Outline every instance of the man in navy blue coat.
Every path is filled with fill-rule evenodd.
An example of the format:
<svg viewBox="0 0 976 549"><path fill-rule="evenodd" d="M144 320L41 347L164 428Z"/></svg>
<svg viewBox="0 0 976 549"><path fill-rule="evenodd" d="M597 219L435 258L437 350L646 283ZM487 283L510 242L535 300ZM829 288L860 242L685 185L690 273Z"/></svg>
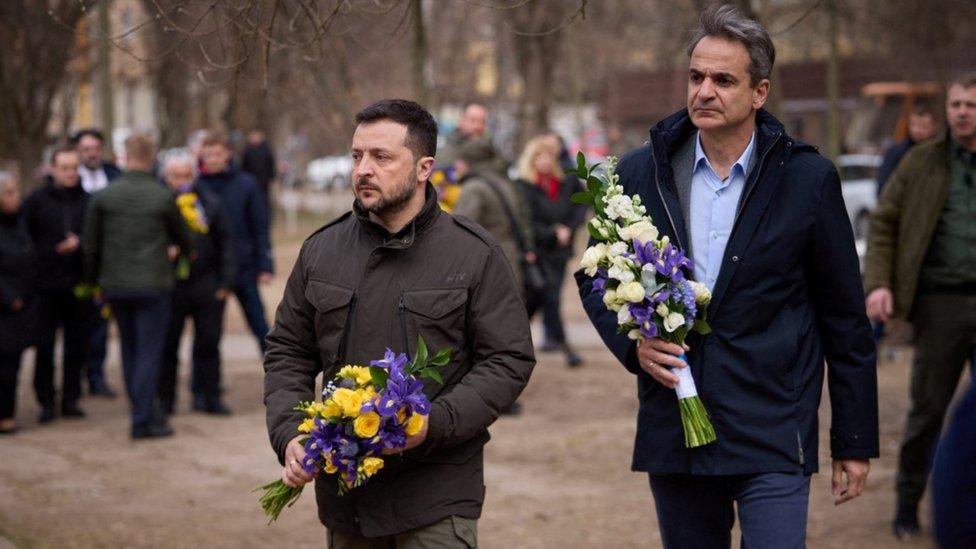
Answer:
<svg viewBox="0 0 976 549"><path fill-rule="evenodd" d="M832 487L836 505L858 496L865 485L870 459L879 456L875 349L864 307L857 255L836 169L813 148L786 135L783 126L762 108L768 96L775 51L766 30L730 6L708 8L689 48L688 107L653 126L649 145L625 155L617 170L626 194L639 194L657 228L692 257L695 278L714 292L707 315L713 331L707 336L689 335L688 365L678 358L683 349L655 338L636 344L617 330L617 315L607 310L591 279L581 271L576 274L584 307L608 348L637 379L639 406L633 470L648 472L665 547L729 547L737 504L744 547L804 547L810 476L818 470L818 413L826 359L831 408ZM691 450L685 447L672 367L690 367L717 435L717 441Z"/></svg>
<svg viewBox="0 0 976 549"><path fill-rule="evenodd" d="M271 281L274 269L271 248L267 210L262 193L254 177L235 168L231 163L232 151L229 139L225 133L211 130L202 142L202 171L198 182L201 189L217 197L222 207L229 226L234 248L236 283L233 291L241 305L250 328L258 341L262 355L266 348L265 337L269 329L264 308L258 289L258 283L266 284Z"/></svg>

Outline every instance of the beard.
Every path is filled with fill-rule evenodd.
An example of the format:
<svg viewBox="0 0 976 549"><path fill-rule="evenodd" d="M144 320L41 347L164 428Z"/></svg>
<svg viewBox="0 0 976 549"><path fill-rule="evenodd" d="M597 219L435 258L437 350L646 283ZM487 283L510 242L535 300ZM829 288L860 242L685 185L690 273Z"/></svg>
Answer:
<svg viewBox="0 0 976 549"><path fill-rule="evenodd" d="M416 191L416 180L411 172L406 179L391 189L388 194L365 178L360 178L356 183L356 187L364 186L369 188L381 195L374 203L368 206L364 204L358 196L356 200L364 210L379 217L386 217L390 215L398 213L404 209Z"/></svg>

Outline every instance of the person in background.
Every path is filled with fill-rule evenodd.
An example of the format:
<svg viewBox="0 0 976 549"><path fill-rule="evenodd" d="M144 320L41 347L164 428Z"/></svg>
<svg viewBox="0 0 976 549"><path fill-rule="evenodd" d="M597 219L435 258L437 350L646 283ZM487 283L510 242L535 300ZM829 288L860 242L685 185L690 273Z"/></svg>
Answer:
<svg viewBox="0 0 976 549"><path fill-rule="evenodd" d="M191 254L191 237L171 193L150 174L155 162L155 142L147 135L136 133L125 140L125 173L108 188L98 193L91 201L84 229L85 274L87 282L99 285L115 316L119 331L124 379L132 410L131 436L134 440L169 436L173 434L165 415L160 412L157 401L158 386L165 336L171 314L174 271L171 262L180 253ZM174 254L170 248L174 245L178 248Z"/></svg>
<svg viewBox="0 0 976 549"><path fill-rule="evenodd" d="M874 321L887 322L894 318L911 322L916 336L911 378L911 405L900 450L896 489L896 509L892 526L894 535L901 540L919 535L918 507L927 483L932 456L948 408L967 362L972 360L976 338L976 160L976 73L954 79L947 90L946 115L948 130L938 138L915 146L905 155L888 182L871 217L864 277L867 315Z"/></svg>
<svg viewBox="0 0 976 549"><path fill-rule="evenodd" d="M458 127L445 137L445 144L438 153L437 160L438 165L445 166L452 166L457 158L461 146L470 139L476 138L487 139L487 132L489 112L487 105L477 101L469 101L463 105L461 116L458 121ZM498 156L496 151L494 156ZM455 181L460 178L455 177Z"/></svg>
<svg viewBox="0 0 976 549"><path fill-rule="evenodd" d="M932 485L935 538L942 549L970 549L976 546L976 470L973 466L976 461L976 383L972 383L961 400L935 454L932 471Z"/></svg>
<svg viewBox="0 0 976 549"><path fill-rule="evenodd" d="M36 274L31 240L22 219L20 193L17 181L8 173L0 172L0 335L0 425L0 435L7 435L18 431L15 417L18 374L23 350L32 345L32 331L34 312L33 288Z"/></svg>
<svg viewBox="0 0 976 549"><path fill-rule="evenodd" d="M173 295L172 315L164 350L159 386L160 403L163 414L172 415L175 411L179 344L187 318L192 316L194 331L192 353L192 368L191 389L194 396L194 409L217 415L230 415L231 411L223 402L221 396L221 360L219 346L222 334L224 305L235 283L233 253L233 245L226 220L218 202L213 196L200 190L195 183L195 158L187 152L167 157L163 169L164 181L174 194L177 205L192 234L193 240L193 253L181 255L177 263L177 280Z"/></svg>
<svg viewBox="0 0 976 549"><path fill-rule="evenodd" d="M73 135L72 142L79 156L80 164L78 169L82 187L88 194L93 194L105 188L122 173L114 163L104 160L104 136L100 130L92 128L80 130ZM88 355L84 366L90 395L108 398L116 398L116 393L105 380L104 365L106 355L108 328L108 320L103 314L105 303L98 297L94 297L91 306L91 335Z"/></svg>
<svg viewBox="0 0 976 549"><path fill-rule="evenodd" d="M458 152L454 165L462 189L460 197L453 211L453 215L466 217L485 228L496 240L504 253L514 274L519 288L524 290L525 274L523 265L526 260L536 261L528 212L514 183L496 171L497 159L495 150L487 140L478 138L466 141Z"/></svg>
<svg viewBox="0 0 976 549"><path fill-rule="evenodd" d="M81 375L87 355L90 336L91 302L77 298L74 291L82 279L83 264L80 237L90 196L80 186L78 153L72 148L58 148L53 152L45 184L33 191L24 202L24 218L37 257L37 349L35 362L34 387L41 408L40 423L48 423L56 418L55 404L56 400L54 356L57 331L61 328L63 337L61 413L64 417L79 418L85 415L78 405L81 391Z"/></svg>
<svg viewBox="0 0 976 549"><path fill-rule="evenodd" d="M268 208L268 215L269 221L273 210L271 199L271 189L273 182L277 176L276 164L274 152L268 143L264 132L258 129L252 129L247 135L247 142L241 157L241 171L251 174L256 180L263 196L265 204Z"/></svg>
<svg viewBox="0 0 976 549"><path fill-rule="evenodd" d="M528 210L531 214L531 222L539 264L547 276L547 286L544 291L526 297L530 318L542 308L545 339L541 349L545 351L563 351L570 367L582 365L582 359L568 343L560 310L561 292L565 279L566 267L573 254L572 244L575 231L583 222L587 208L571 202L571 195L581 190L578 178L573 174L564 173L558 161L561 143L556 134L545 134L531 139L526 145L518 162L518 186L523 195Z"/></svg>
<svg viewBox="0 0 976 549"><path fill-rule="evenodd" d="M235 168L231 163L232 151L229 139L225 133L211 130L201 141L201 157L205 173L201 173L197 181L198 188L215 196L221 204L233 240L236 278L233 290L243 310L250 329L258 341L262 356L266 349L265 337L268 331L268 325L257 284L267 284L272 280L274 269L266 207L262 194L254 177Z"/></svg>
<svg viewBox="0 0 976 549"><path fill-rule="evenodd" d="M892 145L885 151L882 164L879 169L877 179L877 195L880 196L884 187L901 160L910 149L917 144L932 138L938 133L938 125L935 113L927 105L918 104L909 116L908 125L908 138Z"/></svg>

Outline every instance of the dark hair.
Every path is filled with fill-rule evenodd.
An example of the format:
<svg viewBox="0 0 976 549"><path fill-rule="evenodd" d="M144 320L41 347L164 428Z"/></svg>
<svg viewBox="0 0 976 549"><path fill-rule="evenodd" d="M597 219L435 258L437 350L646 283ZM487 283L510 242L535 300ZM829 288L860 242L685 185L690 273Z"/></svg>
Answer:
<svg viewBox="0 0 976 549"><path fill-rule="evenodd" d="M417 158L435 155L438 129L435 121L431 114L419 104L408 100L398 99L386 99L377 102L363 109L356 115L355 120L357 124L376 122L382 120L389 120L407 126L407 137L404 144L414 153Z"/></svg>
<svg viewBox="0 0 976 549"><path fill-rule="evenodd" d="M927 116L932 118L936 118L936 112L931 105L926 102L921 102L915 104L912 109L911 115L916 116Z"/></svg>
<svg viewBox="0 0 976 549"><path fill-rule="evenodd" d="M749 72L752 86L756 86L762 80L770 77L775 58L775 48L769 35L759 22L745 17L735 6L727 5L712 5L701 14L698 27L693 33L687 52L690 56L701 39L708 37L716 37L739 42L745 46L750 58Z"/></svg>
<svg viewBox="0 0 976 549"><path fill-rule="evenodd" d="M103 143L105 142L104 136L102 132L95 128L85 128L80 130L79 130L72 135L70 139L70 144L73 146L77 146L81 139L86 136L91 136Z"/></svg>
<svg viewBox="0 0 976 549"><path fill-rule="evenodd" d="M968 88L976 86L976 72L967 73L958 75L950 81L948 88L956 85L960 85L964 88Z"/></svg>
<svg viewBox="0 0 976 549"><path fill-rule="evenodd" d="M74 147L61 145L57 147L52 150L50 158L50 165L52 166L56 165L57 157L62 154L68 154L68 153L76 155L78 154Z"/></svg>
<svg viewBox="0 0 976 549"><path fill-rule="evenodd" d="M229 135L225 132L217 129L208 130L201 141L201 147L221 146L230 151L234 150L233 149Z"/></svg>

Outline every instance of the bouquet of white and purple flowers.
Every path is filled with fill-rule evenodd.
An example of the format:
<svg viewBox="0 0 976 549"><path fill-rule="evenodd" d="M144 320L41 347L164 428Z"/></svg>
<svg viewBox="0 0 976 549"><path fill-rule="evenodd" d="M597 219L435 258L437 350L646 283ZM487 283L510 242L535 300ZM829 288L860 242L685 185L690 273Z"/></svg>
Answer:
<svg viewBox="0 0 976 549"><path fill-rule="evenodd" d="M323 402L302 402L294 409L308 415L296 430L305 436L301 442L307 455L300 464L308 474L318 470L336 475L340 494L363 485L384 466L383 452L405 449L408 438L422 432L431 408L431 403L423 391L424 387L420 379L427 378L444 383L437 369L450 363L451 349L443 349L430 357L425 341L420 336L416 354L411 362L404 353L398 355L387 349L383 359L371 361L370 366L345 365L323 389ZM265 491L260 500L261 506L272 522L277 519L283 509L294 504L301 494L303 487L291 488L280 479L258 488Z"/></svg>
<svg viewBox="0 0 976 549"><path fill-rule="evenodd" d="M617 315L618 332L626 332L632 340L659 338L681 346L691 330L704 334L710 331L706 319L706 309L712 297L707 287L686 277L686 271L692 267L690 260L665 235L661 238L638 195L626 196L615 172L616 158L609 157L603 173L594 172L599 165L587 167L584 155L580 153L577 158L577 174L586 184L586 190L575 194L572 201L594 207L595 215L587 224L588 232L598 243L585 250L581 263L586 274L594 279L592 288L602 295L605 306ZM689 367L670 369L679 379L676 389L687 448L696 447L716 441L715 432L697 392Z"/></svg>

